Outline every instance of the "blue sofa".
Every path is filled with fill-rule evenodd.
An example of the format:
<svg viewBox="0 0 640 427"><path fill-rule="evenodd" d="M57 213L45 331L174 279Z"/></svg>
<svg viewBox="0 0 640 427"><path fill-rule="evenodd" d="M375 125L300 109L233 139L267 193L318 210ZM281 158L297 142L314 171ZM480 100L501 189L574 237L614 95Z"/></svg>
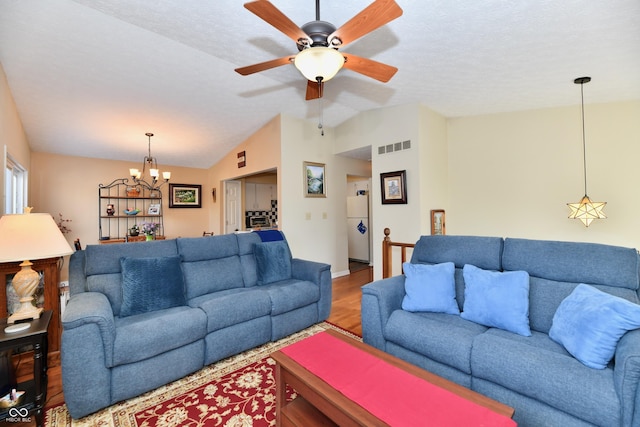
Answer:
<svg viewBox="0 0 640 427"><path fill-rule="evenodd" d="M292 258L284 235L277 231L270 231L136 243L91 245L73 254L70 261L70 299L62 319L61 365L64 396L70 415L79 418L120 401L134 397L196 371L207 365L270 341L274 341L326 319L331 307L331 276L330 265Z"/></svg>
<svg viewBox="0 0 640 427"><path fill-rule="evenodd" d="M455 301L460 312L465 313L465 298L470 298L466 264L497 274L523 271L528 273L528 318L530 336L480 324L455 313L404 310L406 275L400 275L370 283L362 288L362 317L363 339L367 343L439 375L515 408L514 420L521 426L640 426L640 330L629 328L616 345L614 358L602 369L595 369L582 363L560 343L549 337L550 330L561 327L561 319L556 314L581 283L631 302L630 310L638 310L640 281L638 252L634 249L597 244L471 236L422 236L416 244L410 262L435 267L451 261L455 264L454 275ZM599 313L606 319L614 316L610 313ZM580 340L580 332L572 337Z"/></svg>

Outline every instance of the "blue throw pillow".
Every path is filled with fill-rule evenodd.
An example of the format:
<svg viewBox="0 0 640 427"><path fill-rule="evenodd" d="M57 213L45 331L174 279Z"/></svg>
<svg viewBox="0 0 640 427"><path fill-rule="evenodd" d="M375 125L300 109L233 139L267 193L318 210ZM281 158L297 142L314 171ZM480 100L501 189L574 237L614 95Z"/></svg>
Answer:
<svg viewBox="0 0 640 427"><path fill-rule="evenodd" d="M500 272L484 270L468 264L463 267L463 275L465 283L465 300L461 317L486 326L499 328L524 336L531 336L529 321L529 276L527 272L521 271Z"/></svg>
<svg viewBox="0 0 640 427"><path fill-rule="evenodd" d="M455 266L453 262L442 263L433 265L423 264L413 264L406 261L403 265L403 269L405 276L405 295L402 302L402 309L407 311L416 312L439 312L451 314L460 314L456 300L455 289Z"/></svg>
<svg viewBox="0 0 640 427"><path fill-rule="evenodd" d="M561 302L553 318L552 326L549 332L550 338L564 346L567 351L586 366L596 369L604 369L614 355L617 344L620 339L627 331L640 328L640 305L601 291L591 286L580 284L574 289L572 293Z"/></svg>
<svg viewBox="0 0 640 427"><path fill-rule="evenodd" d="M254 243L254 254L256 258L257 266L257 285L263 285L283 280L290 279L292 275L291 261L292 257L288 245L285 241L273 241L269 242Z"/></svg>
<svg viewBox="0 0 640 427"><path fill-rule="evenodd" d="M122 304L120 312L121 317L129 316L173 307L185 305L184 282L181 266L180 256L167 256L169 257L145 258L134 258L124 257L120 259L122 280Z"/></svg>

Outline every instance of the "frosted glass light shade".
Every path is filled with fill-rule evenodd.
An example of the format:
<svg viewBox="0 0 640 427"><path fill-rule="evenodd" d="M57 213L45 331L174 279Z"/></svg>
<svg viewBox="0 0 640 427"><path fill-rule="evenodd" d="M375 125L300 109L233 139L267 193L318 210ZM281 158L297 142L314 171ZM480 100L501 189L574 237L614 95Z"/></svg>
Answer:
<svg viewBox="0 0 640 427"><path fill-rule="evenodd" d="M587 228L594 219L606 219L606 215L602 211L607 202L592 202L586 194L579 203L568 203L571 212L568 218L573 219L579 219Z"/></svg>
<svg viewBox="0 0 640 427"><path fill-rule="evenodd" d="M315 83L320 77L324 83L334 77L344 64L345 59L338 51L332 48L324 47L319 47L311 47L304 50L297 54L294 61L296 68L302 73L304 77Z"/></svg>

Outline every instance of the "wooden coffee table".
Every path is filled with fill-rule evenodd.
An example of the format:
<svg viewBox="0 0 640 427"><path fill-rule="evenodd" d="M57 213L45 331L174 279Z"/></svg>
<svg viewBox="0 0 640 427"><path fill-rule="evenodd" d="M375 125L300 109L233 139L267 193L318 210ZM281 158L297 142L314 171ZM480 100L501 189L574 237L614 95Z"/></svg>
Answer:
<svg viewBox="0 0 640 427"><path fill-rule="evenodd" d="M281 351L276 351L270 356L276 361L276 416L277 426L383 426L387 424L350 399ZM513 417L514 409L471 390L417 367L391 355L332 330L327 330L326 333L370 354L425 381L451 392L463 399L473 402L508 418ZM294 400L286 402L286 385L292 386L298 395ZM456 408L446 408L442 410L451 410Z"/></svg>

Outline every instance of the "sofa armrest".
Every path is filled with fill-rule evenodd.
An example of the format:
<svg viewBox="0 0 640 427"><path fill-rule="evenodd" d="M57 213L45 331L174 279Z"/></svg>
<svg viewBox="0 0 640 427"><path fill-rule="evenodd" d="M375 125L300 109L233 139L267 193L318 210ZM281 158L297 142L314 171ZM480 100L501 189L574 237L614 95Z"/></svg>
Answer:
<svg viewBox="0 0 640 427"><path fill-rule="evenodd" d="M113 345L115 337L115 323L110 303L104 294L93 292L82 292L71 297L66 307L62 320L61 364L62 368L62 382L65 402L71 416L77 419L112 404L111 399L111 367L113 363Z"/></svg>
<svg viewBox="0 0 640 427"><path fill-rule="evenodd" d="M110 304L107 298L104 294L96 292L83 292L73 296L69 301L65 309L62 321L63 332L70 334L84 326L91 325L95 325L102 341L104 349L105 360L108 366L112 366L113 346L115 335L115 324L113 312Z"/></svg>
<svg viewBox="0 0 640 427"><path fill-rule="evenodd" d="M406 278L403 274L386 279L375 281L362 287L362 293L361 310L363 337L364 342L380 349L384 350L385 341L383 333L384 327L392 313L396 310L401 309L402 303L405 293L404 283Z"/></svg>
<svg viewBox="0 0 640 427"><path fill-rule="evenodd" d="M622 421L621 425L636 425L640 423L640 328L626 333L620 340L617 346L615 354L614 379L614 385L621 403L621 411Z"/></svg>
<svg viewBox="0 0 640 427"><path fill-rule="evenodd" d="M327 264L294 258L292 261L292 277L295 279L308 281L314 283L320 287L320 298L318 302L318 322L326 320L329 316L331 308L332 294L331 265Z"/></svg>

